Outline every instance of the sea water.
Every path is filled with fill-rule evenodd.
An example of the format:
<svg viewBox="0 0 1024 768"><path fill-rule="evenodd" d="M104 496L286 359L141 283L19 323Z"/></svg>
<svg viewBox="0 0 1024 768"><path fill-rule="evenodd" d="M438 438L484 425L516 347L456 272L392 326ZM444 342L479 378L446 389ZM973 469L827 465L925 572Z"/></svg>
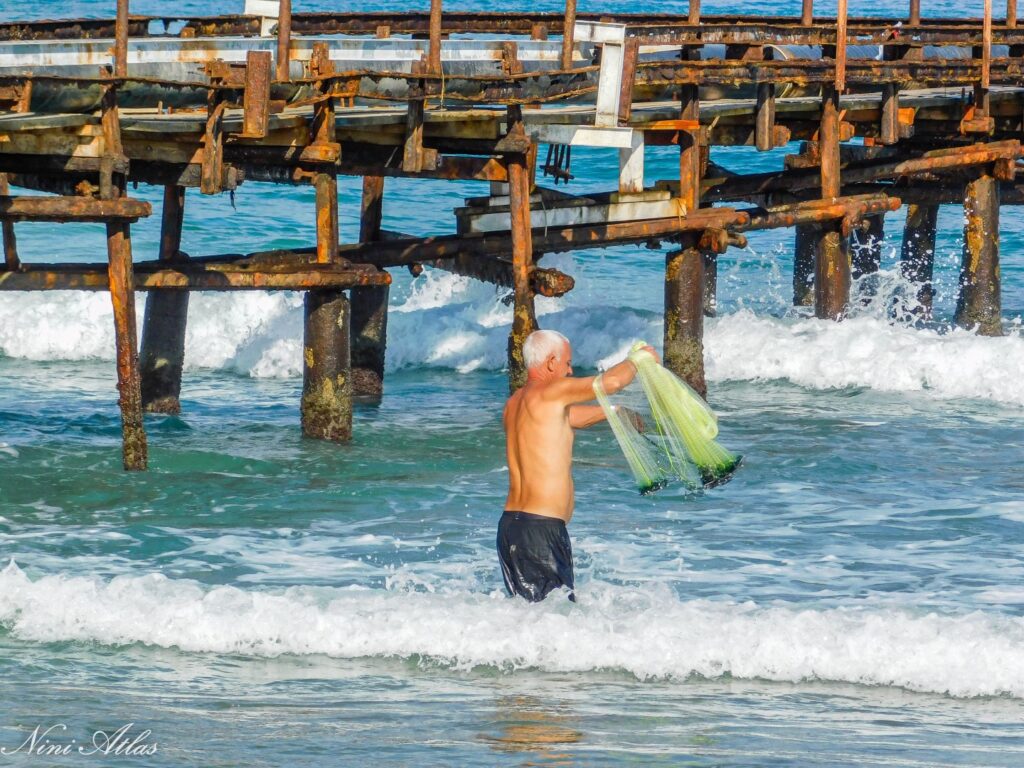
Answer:
<svg viewBox="0 0 1024 768"><path fill-rule="evenodd" d="M944 206L939 216L935 321L915 328L896 266L903 212L889 215L881 274L856 286L852 317L841 324L818 321L791 306L792 231L764 232L719 258L719 316L706 322L706 370L724 444L746 458L730 484L697 496L674 489L639 497L609 431L598 426L577 436L577 511L572 523L579 600L530 605L504 597L494 550L494 532L508 486L500 414L508 387L502 368L511 313L501 289L441 272L393 270L385 398L356 408L354 442L344 447L300 438L301 296L287 293L192 294L180 417L147 417L152 469L131 475L121 471L110 304L107 293L0 294L0 751L0 766L90 763L166 766L431 765L781 765L1018 766L1024 763L1024 429L1024 257L1024 217L1011 207L1002 210L1003 338L983 338L950 327L962 240L962 209ZM664 252L637 245L544 258L575 277L577 288L562 300L538 299L539 323L570 336L581 373L618 360L636 338L660 342ZM309 244L315 231L311 190L246 183L233 196L187 197L183 249L193 255ZM421 234L451 232L450 208L487 189L481 184L387 179L384 227ZM103 261L101 226L18 224L18 243L25 261ZM39 727L56 746L80 746L126 726L139 754L32 757L17 749ZM2 18L112 14L113 1L4 0ZM614 186L615 154L574 151L572 192ZM746 172L781 167L776 153L714 149L716 162ZM232 13L242 6L148 2L132 3L138 13ZM341 182L342 239L357 232L358 179ZM158 216L132 228L136 258L156 256ZM648 183L678 170L672 149L649 149ZM925 4L925 15L979 15L981 2ZM903 6L853 4L850 14L903 13ZM639 11L633 4L583 2L580 10ZM132 194L158 204L161 191L142 186ZM516 1L502 10L558 8ZM661 3L653 11L685 11L685 3ZM761 12L797 12L791 0ZM370 10L408 7L392 2L358 6ZM709 3L705 13L741 10Z"/></svg>

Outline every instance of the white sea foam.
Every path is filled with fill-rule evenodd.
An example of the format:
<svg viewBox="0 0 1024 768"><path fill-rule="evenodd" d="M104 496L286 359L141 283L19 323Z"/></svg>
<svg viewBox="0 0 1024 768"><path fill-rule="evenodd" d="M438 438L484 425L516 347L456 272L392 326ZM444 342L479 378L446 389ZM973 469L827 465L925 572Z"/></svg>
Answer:
<svg viewBox="0 0 1024 768"><path fill-rule="evenodd" d="M841 323L808 319L760 317L742 310L710 324L706 337L709 377L716 380L784 379L808 388L819 389L858 386L893 392L924 391L943 398L980 398L1024 406L1024 389L1018 385L1024 377L1024 337L1017 332L1000 338L987 338L959 329L943 332L905 327L873 316L853 317Z"/></svg>
<svg viewBox="0 0 1024 768"><path fill-rule="evenodd" d="M785 380L814 390L857 386L892 392L925 392L941 398L977 398L1024 406L1024 337L1018 324L1004 338L986 338L961 330L940 331L916 329L885 318L888 294L841 324L804 318L764 316L744 309L707 322L705 347L710 380ZM407 291L396 291L389 320L388 368L439 367L460 371L499 370L504 367L511 309L499 300L503 292L475 280L430 270ZM302 300L297 294L256 292L228 295L192 294L185 361L189 368L225 369L257 377L289 377L301 375ZM9 294L0 305L0 354L37 360L113 359L113 331L107 294L70 293L41 295ZM661 315L654 306L651 310L607 306L602 297L581 292L561 300L537 299L542 325L563 332L574 341L574 360L583 367L602 366L619 359L635 339L661 340ZM571 266L556 260L551 263L572 270Z"/></svg>
<svg viewBox="0 0 1024 768"><path fill-rule="evenodd" d="M877 608L802 610L791 607L680 600L665 588L634 589L596 582L580 587L578 605L557 598L535 606L499 595L448 590L336 589L297 587L275 592L204 586L155 574L100 579L52 574L32 581L13 562L0 573L0 624L17 638L33 641L81 641L110 645L140 643L192 652L237 653L259 656L322 654L337 658L387 657L409 659L461 669L484 665L510 674L525 668L557 672L625 671L642 680L725 676L793 682L819 680L891 686L961 697L1001 695L1024 699L1024 619L980 612L955 617Z"/></svg>

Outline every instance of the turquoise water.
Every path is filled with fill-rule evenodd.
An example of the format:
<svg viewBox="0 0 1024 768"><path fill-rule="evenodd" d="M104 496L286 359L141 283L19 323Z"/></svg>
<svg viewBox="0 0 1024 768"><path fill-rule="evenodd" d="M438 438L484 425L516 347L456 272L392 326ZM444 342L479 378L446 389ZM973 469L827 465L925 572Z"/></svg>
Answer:
<svg viewBox="0 0 1024 768"><path fill-rule="evenodd" d="M720 415L723 443L747 457L733 482L706 494L638 496L608 430L581 432L577 444L577 513L570 528L576 554L578 605L555 599L534 607L504 598L492 542L507 483L499 414L508 386L501 368L510 313L494 288L433 271L415 280L395 269L385 399L356 409L353 445L326 445L299 437L301 300L293 295L192 296L181 417L148 417L151 471L122 473L108 295L0 295L0 749L14 750L34 728L66 724L51 741L79 744L128 724L158 751L146 757L0 755L0 766L85 763L173 766L385 765L1018 766L1024 761L1024 479L1024 337L1024 268L1021 214L1003 209L1004 339L986 339L949 329L962 236L962 212L944 207L940 217L936 321L924 329L891 322L888 311L906 292L894 272L903 212L888 217L884 269L873 292L843 324L818 322L789 307L792 233L762 233L720 259L719 317L708 322L706 344L712 404ZM567 333L583 370L618 358L636 337L659 342L663 252L621 247L545 259L576 277L578 287L563 300L540 300L541 324ZM183 248L194 255L310 243L314 230L311 192L245 183L234 199L188 197ZM483 185L387 180L384 227L419 233L450 232L449 210ZM25 260L102 260L101 227L18 225ZM575 190L608 189L614 181L614 154L574 152ZM110 3L16 3L0 10L1 17L109 14ZM715 149L715 161L738 170L778 168L782 154ZM341 191L343 239L355 232L359 188L348 178ZM155 256L159 222L151 219L132 229L138 259ZM647 181L674 175L672 152L651 150ZM946 14L976 12L975 4L937 7ZM165 4L132 3L137 12L166 12ZM159 192L141 187L135 194L158 203ZM208 12L200 3L180 3L180 11Z"/></svg>

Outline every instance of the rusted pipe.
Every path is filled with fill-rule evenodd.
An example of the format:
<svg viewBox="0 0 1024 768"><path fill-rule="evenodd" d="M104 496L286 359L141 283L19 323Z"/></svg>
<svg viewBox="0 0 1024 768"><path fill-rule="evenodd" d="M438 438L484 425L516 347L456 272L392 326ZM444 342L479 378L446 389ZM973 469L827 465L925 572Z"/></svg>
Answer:
<svg viewBox="0 0 1024 768"><path fill-rule="evenodd" d="M1017 24L1017 0L1007 0L1006 5L1006 26L1009 28L1016 28Z"/></svg>
<svg viewBox="0 0 1024 768"><path fill-rule="evenodd" d="M701 9L701 4L700 0L689 0L688 5L688 23L692 25L696 25L700 23Z"/></svg>
<svg viewBox="0 0 1024 768"><path fill-rule="evenodd" d="M114 63L114 73L116 77L127 77L128 19L129 11L129 0L117 0L115 28Z"/></svg>
<svg viewBox="0 0 1024 768"><path fill-rule="evenodd" d="M985 0L984 5L982 57L981 88L988 90L990 86L991 54L992 42L992 0Z"/></svg>
<svg viewBox="0 0 1024 768"><path fill-rule="evenodd" d="M920 0L910 0L909 5L908 25L913 26L919 26L921 22L920 7Z"/></svg>
<svg viewBox="0 0 1024 768"><path fill-rule="evenodd" d="M428 68L432 74L441 74L441 44L442 22L442 0L431 0L429 26Z"/></svg>
<svg viewBox="0 0 1024 768"><path fill-rule="evenodd" d="M278 34L277 39L276 79L280 81L286 81L290 79L289 74L291 31L291 0L279 0Z"/></svg>
<svg viewBox="0 0 1024 768"><path fill-rule="evenodd" d="M806 27L813 25L813 0L803 0L802 5L801 24Z"/></svg>
<svg viewBox="0 0 1024 768"><path fill-rule="evenodd" d="M837 17L837 24L835 58L835 86L838 92L842 93L845 89L847 49L847 0L838 0Z"/></svg>
<svg viewBox="0 0 1024 768"><path fill-rule="evenodd" d="M565 0L565 6L562 43L561 60L561 69L566 70L571 69L573 65L574 35L574 27L576 19L577 0Z"/></svg>

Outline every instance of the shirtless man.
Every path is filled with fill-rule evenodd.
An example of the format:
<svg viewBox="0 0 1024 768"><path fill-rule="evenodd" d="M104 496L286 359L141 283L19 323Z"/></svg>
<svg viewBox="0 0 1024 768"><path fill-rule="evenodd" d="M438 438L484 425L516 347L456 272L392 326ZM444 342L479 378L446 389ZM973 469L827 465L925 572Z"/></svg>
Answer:
<svg viewBox="0 0 1024 768"><path fill-rule="evenodd" d="M509 474L509 493L497 532L497 548L507 591L535 602L543 600L551 590L561 587L574 588L571 545L566 526L574 511L574 486L571 472L574 429L587 428L606 419L600 406L580 404L594 400L593 384L595 377L572 378L571 346L565 337L553 331L533 331L524 344L523 353L528 372L527 383L509 398L503 413ZM625 359L602 374L602 385L609 395L630 385L637 372L634 364Z"/></svg>

